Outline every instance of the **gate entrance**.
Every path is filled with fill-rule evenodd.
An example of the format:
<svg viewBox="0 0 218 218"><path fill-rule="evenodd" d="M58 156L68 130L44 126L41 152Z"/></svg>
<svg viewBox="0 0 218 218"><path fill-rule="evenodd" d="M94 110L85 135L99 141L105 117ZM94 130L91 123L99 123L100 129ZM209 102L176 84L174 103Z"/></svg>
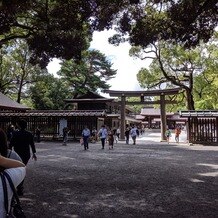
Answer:
<svg viewBox="0 0 218 218"><path fill-rule="evenodd" d="M125 140L125 133L124 135L125 129L125 121L126 117L125 110L125 106L128 104L134 105L138 104L142 105L151 104L159 104L161 113L160 115L161 121L161 141L165 141L166 139L165 135L166 127L166 110L165 108L166 104L173 104L177 102L173 101L164 99L166 95L173 95L178 94L181 89L182 88L175 88L173 89L156 90L140 91L125 91L105 90L106 94L107 93L112 97L120 97L121 99L120 103L121 109L121 115L120 113L121 121L121 133L120 138L121 140ZM130 102L126 101L126 97L139 97L139 101L137 102ZM146 101L145 98L146 96L153 97L158 96L160 100L150 101Z"/></svg>

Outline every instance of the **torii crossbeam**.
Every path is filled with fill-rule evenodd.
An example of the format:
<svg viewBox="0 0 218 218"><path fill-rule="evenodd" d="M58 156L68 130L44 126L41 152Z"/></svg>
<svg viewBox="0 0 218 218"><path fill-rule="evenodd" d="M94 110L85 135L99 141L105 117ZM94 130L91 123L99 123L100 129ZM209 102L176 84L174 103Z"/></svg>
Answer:
<svg viewBox="0 0 218 218"><path fill-rule="evenodd" d="M169 103L172 104L176 102L165 100L165 96L168 95L174 95L180 93L178 92L182 90L181 88L176 88L172 89L155 90L139 91L125 91L107 90L103 91L108 94L112 97L120 97L121 99L120 106L121 104L121 135L120 139L125 141L125 118L126 116L125 111L126 101L126 97L140 97L140 101L138 102L131 102L131 104L146 104L146 101L144 101L144 97L147 96L159 96L161 100L157 101L149 101L150 104L160 104L160 108L161 114L160 113L161 119L161 141L165 141L166 139L165 135L166 127L166 114L165 105Z"/></svg>

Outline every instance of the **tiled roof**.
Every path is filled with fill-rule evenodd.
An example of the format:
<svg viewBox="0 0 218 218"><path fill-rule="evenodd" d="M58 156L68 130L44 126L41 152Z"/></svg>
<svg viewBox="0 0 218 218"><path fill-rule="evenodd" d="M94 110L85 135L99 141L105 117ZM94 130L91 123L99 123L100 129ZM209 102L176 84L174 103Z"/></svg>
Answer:
<svg viewBox="0 0 218 218"><path fill-rule="evenodd" d="M28 108L28 107L18 103L17 102L12 100L0 92L0 109L4 109L5 111L5 109L16 110L26 110L31 108Z"/></svg>
<svg viewBox="0 0 218 218"><path fill-rule="evenodd" d="M218 110L213 110L197 111L191 110L189 111L180 111L180 113L179 113L181 117L218 117Z"/></svg>
<svg viewBox="0 0 218 218"><path fill-rule="evenodd" d="M65 110L57 111L51 111L49 110L45 111L35 110L37 111L31 110L30 111L24 112L12 112L0 111L0 116L4 116L15 117L17 116L22 117L40 117L44 116L44 117L48 116L55 117L62 117L79 116L106 116L105 111L98 111L100 110L92 111L68 111L70 110L63 111Z"/></svg>
<svg viewBox="0 0 218 218"><path fill-rule="evenodd" d="M102 98L97 98L99 99L95 98L97 99L88 98L86 99L65 99L64 101L68 103L73 102L71 103L83 102L87 103L90 102L88 103L92 102L90 103L105 102L112 102L113 100L114 99Z"/></svg>
<svg viewBox="0 0 218 218"><path fill-rule="evenodd" d="M160 116L161 113L159 108L144 108L140 110L142 111L141 112L140 115L145 116ZM166 113L166 115L173 115L173 113Z"/></svg>

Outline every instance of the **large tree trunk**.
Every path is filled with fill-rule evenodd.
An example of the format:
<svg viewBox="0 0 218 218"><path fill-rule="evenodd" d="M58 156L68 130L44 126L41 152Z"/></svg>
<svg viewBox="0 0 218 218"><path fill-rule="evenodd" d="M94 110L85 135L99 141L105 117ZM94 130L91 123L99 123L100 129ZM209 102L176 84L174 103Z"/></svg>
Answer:
<svg viewBox="0 0 218 218"><path fill-rule="evenodd" d="M186 89L187 104L187 109L190 110L195 110L194 102L193 95L190 89Z"/></svg>

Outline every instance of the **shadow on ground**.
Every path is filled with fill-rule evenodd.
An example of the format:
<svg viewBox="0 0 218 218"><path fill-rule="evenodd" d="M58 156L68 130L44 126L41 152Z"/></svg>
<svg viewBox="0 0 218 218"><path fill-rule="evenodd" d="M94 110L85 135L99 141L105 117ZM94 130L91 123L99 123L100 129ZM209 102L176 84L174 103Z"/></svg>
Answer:
<svg viewBox="0 0 218 218"><path fill-rule="evenodd" d="M61 143L41 143L37 144L38 161L35 163L31 160L27 168L27 176L25 182L25 195L21 200L28 218L85 217L113 218L132 217L193 217L200 218L217 217L218 212L216 195L218 184L217 180L218 172L218 147L192 146L172 144L143 142L142 140L135 146L121 143L115 144L114 150L107 149L102 150L100 144L90 144L90 148L87 152L77 143L71 143L66 146L62 146Z"/></svg>

